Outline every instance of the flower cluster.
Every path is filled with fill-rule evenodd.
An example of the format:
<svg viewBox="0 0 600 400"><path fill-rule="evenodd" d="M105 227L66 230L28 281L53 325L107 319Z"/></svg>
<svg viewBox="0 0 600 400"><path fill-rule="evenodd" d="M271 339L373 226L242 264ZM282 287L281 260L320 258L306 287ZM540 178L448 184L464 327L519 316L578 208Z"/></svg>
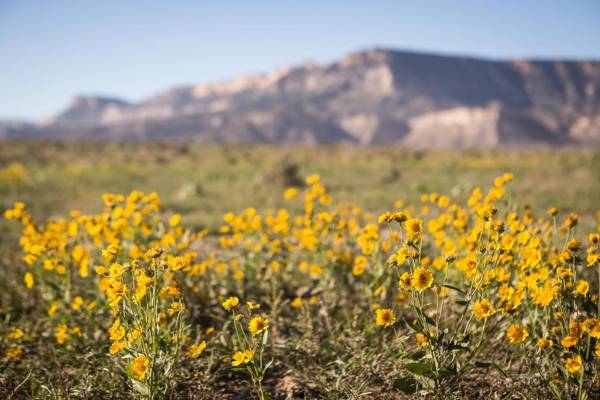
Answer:
<svg viewBox="0 0 600 400"><path fill-rule="evenodd" d="M334 203L318 175L309 176L303 184L285 191L286 208L261 210L253 208L227 213L212 236L184 228L180 214L161 213L158 195L134 192L127 196L106 194L102 213L89 215L73 211L69 218L50 219L43 226L34 222L23 202L4 212L5 217L22 222L23 289L39 292L46 319L41 324L52 333L57 346L65 348L73 344L92 340L99 325L105 330L105 352L127 372L135 389L152 398L168 391L168 381L182 355L198 364L204 351L226 361L226 367L249 376L258 398L268 398L263 383L276 354L284 357L297 338L320 342L311 336L315 324L323 323L327 328L352 322L352 327L372 340L375 335L393 339L399 364L407 366L404 375L421 375L413 384L439 389L449 378L454 380L474 369L493 365L509 377L515 364L540 371L539 378L557 398L583 397L597 385L600 360L600 299L596 293L600 272L600 225L583 237L577 214L562 215L555 207L544 212L515 204L509 188L514 177L509 172L495 179L491 189L475 188L455 198L437 193L424 194L419 204L409 206L399 200L393 209L378 216L354 205ZM28 335L15 326L3 337L4 359L11 362L21 358Z"/></svg>

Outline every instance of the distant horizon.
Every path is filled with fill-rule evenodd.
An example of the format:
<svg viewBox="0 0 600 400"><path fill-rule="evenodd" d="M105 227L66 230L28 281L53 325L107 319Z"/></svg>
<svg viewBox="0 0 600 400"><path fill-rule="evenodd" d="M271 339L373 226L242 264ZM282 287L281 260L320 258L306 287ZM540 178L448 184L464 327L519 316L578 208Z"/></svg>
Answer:
<svg viewBox="0 0 600 400"><path fill-rule="evenodd" d="M57 112L75 96L84 94L117 97L135 103L165 89L193 84L218 82L242 75L267 73L280 67L302 64L306 59L321 65L329 63L348 53L374 47L422 53L465 57L496 61L519 59L538 60L600 60L600 3L592 0L546 2L541 0L493 2L440 0L409 3L384 0L376 4L351 0L343 1L290 3L265 0L254 2L234 1L222 4L175 0L167 4L109 0L102 2L0 0L0 55L7 60L0 75L0 119L39 121Z"/></svg>
<svg viewBox="0 0 600 400"><path fill-rule="evenodd" d="M211 85L235 79L241 76L256 76L267 75L279 69L300 67L307 63L314 63L320 66L326 65L337 62L343 57L352 54L360 53L373 50L388 51L403 53L409 53L430 56L471 59L490 62L508 62L520 60L524 60L534 62L551 62L555 61L570 62L600 62L600 57L596 58L554 58L532 57L500 58L489 57L472 54L463 54L412 48L399 48L380 46L368 46L345 53L331 60L319 62L309 59L303 61L281 65L270 70L256 71L251 71L228 77L211 81L201 81L182 83L160 89L148 95L137 99L133 99L114 93L101 92L77 93L72 94L68 101L64 104L58 106L54 113L37 118L18 118L4 117L0 114L0 121L10 121L32 123L38 123L59 113L65 109L75 100L81 98L96 98L108 100L122 101L132 105L167 91L199 85Z"/></svg>

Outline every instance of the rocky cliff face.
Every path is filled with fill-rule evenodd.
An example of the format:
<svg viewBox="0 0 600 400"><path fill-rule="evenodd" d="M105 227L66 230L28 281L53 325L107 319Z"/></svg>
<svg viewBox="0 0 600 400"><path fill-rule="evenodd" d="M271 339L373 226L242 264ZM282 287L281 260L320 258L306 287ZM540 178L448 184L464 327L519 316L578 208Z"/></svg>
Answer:
<svg viewBox="0 0 600 400"><path fill-rule="evenodd" d="M329 65L306 65L278 70L269 74L246 76L214 84L176 88L136 104L130 104L117 99L86 97L76 98L67 110L42 124L6 128L3 136L11 138L41 137L46 138L106 140L164 140L201 142L314 144L319 143L400 144L415 147L475 147L578 144L583 145L600 145L600 62L576 61L491 61L376 49L351 54Z"/></svg>

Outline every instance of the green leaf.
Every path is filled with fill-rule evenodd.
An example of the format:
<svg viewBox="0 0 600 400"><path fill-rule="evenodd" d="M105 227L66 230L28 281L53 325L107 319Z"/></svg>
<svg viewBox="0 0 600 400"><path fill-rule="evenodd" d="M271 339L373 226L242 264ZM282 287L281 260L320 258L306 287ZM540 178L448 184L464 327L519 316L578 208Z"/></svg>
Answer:
<svg viewBox="0 0 600 400"><path fill-rule="evenodd" d="M419 316L423 319L428 323L434 326L436 325L435 321L430 317L426 315L423 311L417 308L416 310Z"/></svg>
<svg viewBox="0 0 600 400"><path fill-rule="evenodd" d="M457 371L456 365L453 365L449 367L444 367L439 370L440 375L443 376L447 376L445 377L457 375L458 372Z"/></svg>
<svg viewBox="0 0 600 400"><path fill-rule="evenodd" d="M552 391L556 398L560 399L562 397L560 389L550 380L549 379L548 383L550 387L551 391Z"/></svg>
<svg viewBox="0 0 600 400"><path fill-rule="evenodd" d="M419 350L421 351L416 351L412 353L409 354L408 357L409 358L416 361L421 359L424 355L425 357L426 351L424 350Z"/></svg>
<svg viewBox="0 0 600 400"><path fill-rule="evenodd" d="M405 318L401 317L401 319L409 329L416 332L418 330L413 326L414 325L405 319Z"/></svg>
<svg viewBox="0 0 600 400"><path fill-rule="evenodd" d="M494 368L495 369L501 373L504 377L508 378L508 376L507 374L497 363L493 362L492 365Z"/></svg>
<svg viewBox="0 0 600 400"><path fill-rule="evenodd" d="M432 372L433 370L433 365L429 362L411 362L413 363L408 363L403 366L409 371L417 375L421 375L424 376Z"/></svg>
<svg viewBox="0 0 600 400"><path fill-rule="evenodd" d="M133 387L136 391L145 396L149 396L150 392L148 386L144 383L135 379L132 378L131 381L132 381Z"/></svg>
<svg viewBox="0 0 600 400"><path fill-rule="evenodd" d="M466 292L465 292L461 289L452 285L446 284L442 285L442 286L447 288L452 289L464 295L466 295Z"/></svg>
<svg viewBox="0 0 600 400"><path fill-rule="evenodd" d="M466 300L456 300L455 303L461 305L466 305L470 302Z"/></svg>
<svg viewBox="0 0 600 400"><path fill-rule="evenodd" d="M494 362L482 361L475 361L475 366L479 368L491 368L495 369L500 372L500 373L506 377L508 376L505 372L498 364Z"/></svg>
<svg viewBox="0 0 600 400"><path fill-rule="evenodd" d="M417 382L414 378L410 377L402 377L400 378L399 378L394 381L394 385L396 389L400 390L406 394L412 394L416 393L417 387Z"/></svg>
<svg viewBox="0 0 600 400"><path fill-rule="evenodd" d="M424 314L423 315L423 316L426 322L430 324L431 325L435 326L436 324L435 320L434 320L430 317Z"/></svg>
<svg viewBox="0 0 600 400"><path fill-rule="evenodd" d="M479 361L475 361L475 366L479 368L489 368L494 365L490 362Z"/></svg>
<svg viewBox="0 0 600 400"><path fill-rule="evenodd" d="M446 333L442 331L437 337L435 340L437 344L442 345L443 345L444 341L444 337L446 334Z"/></svg>

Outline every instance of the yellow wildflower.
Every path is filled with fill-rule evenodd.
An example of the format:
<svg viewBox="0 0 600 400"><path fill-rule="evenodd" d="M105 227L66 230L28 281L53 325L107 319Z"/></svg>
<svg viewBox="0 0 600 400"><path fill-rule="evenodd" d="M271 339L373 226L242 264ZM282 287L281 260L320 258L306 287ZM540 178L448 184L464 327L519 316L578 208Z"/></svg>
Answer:
<svg viewBox="0 0 600 400"><path fill-rule="evenodd" d="M173 298L178 297L182 294L181 293L178 288L173 285L175 284L172 285L163 287L160 292L160 297L164 299L168 297L172 297Z"/></svg>
<svg viewBox="0 0 600 400"><path fill-rule="evenodd" d="M249 310L253 310L258 309L262 306L259 305L261 304L255 303L252 301L248 301L247 300L246 305Z"/></svg>
<svg viewBox="0 0 600 400"><path fill-rule="evenodd" d="M24 281L27 288L30 289L34 287L34 279L33 275L29 272L26 272L24 276Z"/></svg>
<svg viewBox="0 0 600 400"><path fill-rule="evenodd" d="M66 324L61 324L59 325L58 325L55 331L55 338L57 343L63 345L68 338L68 328Z"/></svg>
<svg viewBox="0 0 600 400"><path fill-rule="evenodd" d="M134 358L130 365L130 369L133 376L138 380L143 381L147 373L149 365L149 361L144 354Z"/></svg>
<svg viewBox="0 0 600 400"><path fill-rule="evenodd" d="M487 298L482 300L475 302L473 306L472 311L473 315L479 320L488 318L493 315L497 311Z"/></svg>
<svg viewBox="0 0 600 400"><path fill-rule="evenodd" d="M172 228L177 227L180 223L182 218L180 214L173 214L169 219L169 224Z"/></svg>
<svg viewBox="0 0 600 400"><path fill-rule="evenodd" d="M432 286L433 279L432 274L429 270L421 267L417 267L414 271L412 276L411 285L414 289L420 292Z"/></svg>
<svg viewBox="0 0 600 400"><path fill-rule="evenodd" d="M207 345L206 341L199 342L201 343L191 345L188 349L186 353L186 355L190 358L196 358L201 355L204 350L205 350Z"/></svg>
<svg viewBox="0 0 600 400"><path fill-rule="evenodd" d="M295 188L288 188L284 193L284 197L286 200L290 200L296 197L298 193L298 190Z"/></svg>
<svg viewBox="0 0 600 400"><path fill-rule="evenodd" d="M118 341L122 340L125 336L126 332L119 319L116 319L113 323L109 329L109 337L111 341Z"/></svg>
<svg viewBox="0 0 600 400"><path fill-rule="evenodd" d="M249 323L248 327L252 335L256 336L268 329L269 325L269 320L261 316L256 316L251 319Z"/></svg>
<svg viewBox="0 0 600 400"><path fill-rule="evenodd" d="M235 307L239 304L239 300L237 297L233 296L228 298L222 303L222 306L226 309L231 309Z"/></svg>
<svg viewBox="0 0 600 400"><path fill-rule="evenodd" d="M242 351L237 351L233 354L232 359L231 365L235 367L249 362L253 359L254 351L252 350L246 350Z"/></svg>
<svg viewBox="0 0 600 400"><path fill-rule="evenodd" d="M306 178L306 183L309 185L313 185L317 184L320 180L320 176L318 174L314 174L309 176Z"/></svg>
<svg viewBox="0 0 600 400"><path fill-rule="evenodd" d="M569 348L574 346L577 345L578 341L578 338L570 335L566 335L561 341L561 345L566 348Z"/></svg>
<svg viewBox="0 0 600 400"><path fill-rule="evenodd" d="M411 286L412 279L412 275L408 272L405 272L400 276L399 285L403 290L409 290Z"/></svg>
<svg viewBox="0 0 600 400"><path fill-rule="evenodd" d="M120 249L119 250L119 246L115 244L112 244L102 251L102 256L105 260L110 261L112 261L118 253Z"/></svg>
<svg viewBox="0 0 600 400"><path fill-rule="evenodd" d="M565 367L568 372L572 374L579 372L581 368L582 364L581 356L577 355L574 356L566 359L565 362Z"/></svg>
<svg viewBox="0 0 600 400"><path fill-rule="evenodd" d="M109 353L112 355L113 355L119 352L127 347L127 346L126 342L122 341L116 341L112 343L109 349Z"/></svg>
<svg viewBox="0 0 600 400"><path fill-rule="evenodd" d="M418 346L423 348L428 346L429 340L427 336L420 332L418 332L415 337L415 340Z"/></svg>
<svg viewBox="0 0 600 400"><path fill-rule="evenodd" d="M423 222L421 219L415 218L411 218L413 219L408 219L405 223L405 229L409 240L414 240L419 238L423 230Z"/></svg>
<svg viewBox="0 0 600 400"><path fill-rule="evenodd" d="M14 330L7 334L7 339L12 340L17 340L23 337L24 335L23 331L21 329L17 328L14 329Z"/></svg>
<svg viewBox="0 0 600 400"><path fill-rule="evenodd" d="M378 326L388 327L393 325L396 321L396 317L395 313L392 309L384 308L379 308L375 310L375 321Z"/></svg>
<svg viewBox="0 0 600 400"><path fill-rule="evenodd" d="M55 304L57 303L52 303L49 307L47 311L48 316L53 316L56 312L58 308L59 307Z"/></svg>
<svg viewBox="0 0 600 400"><path fill-rule="evenodd" d="M507 336L511 344L517 344L522 343L528 338L529 334L527 330L523 325L519 324L512 324L507 331Z"/></svg>
<svg viewBox="0 0 600 400"><path fill-rule="evenodd" d="M582 296L588 295L587 294L589 290L589 285L587 281L586 280L580 279L577 283L575 289L575 293Z"/></svg>
<svg viewBox="0 0 600 400"><path fill-rule="evenodd" d="M296 309L302 307L302 299L298 297L295 297L290 303L290 305L291 307Z"/></svg>
<svg viewBox="0 0 600 400"><path fill-rule="evenodd" d="M80 296L76 296L71 304L71 308L76 311L78 311L84 303L84 301L82 297Z"/></svg>

